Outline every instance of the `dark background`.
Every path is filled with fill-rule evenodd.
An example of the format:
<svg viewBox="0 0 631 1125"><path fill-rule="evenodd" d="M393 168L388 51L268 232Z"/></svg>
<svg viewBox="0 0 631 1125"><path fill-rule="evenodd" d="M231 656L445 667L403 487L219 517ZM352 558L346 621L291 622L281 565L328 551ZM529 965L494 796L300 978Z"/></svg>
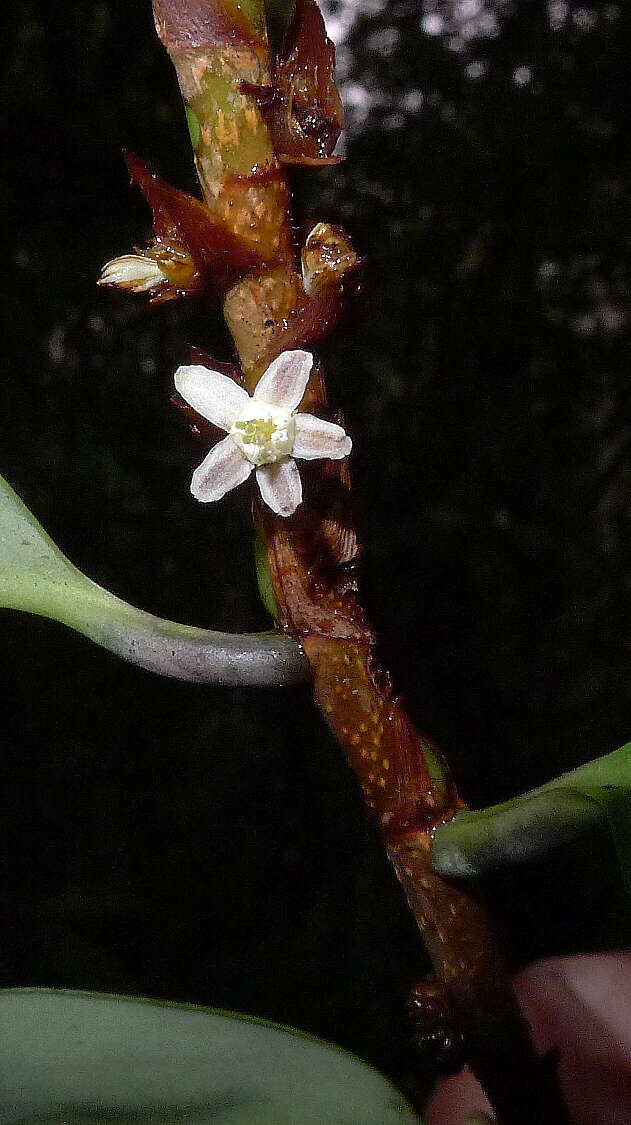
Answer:
<svg viewBox="0 0 631 1125"><path fill-rule="evenodd" d="M630 250L628 16L620 4L396 2L359 17L340 58L352 124L345 167L297 176L297 211L346 224L367 261L364 298L327 358L333 399L344 409L355 444L353 459L365 598L383 639L384 654L416 720L445 747L465 797L476 805L503 799L615 747L629 739ZM56 624L3 611L0 618L3 910L0 985L41 984L151 995L249 1011L314 1031L350 1047L409 1085L413 1067L401 1008L408 988L425 970L424 956L352 779L306 693L201 688L162 680L123 664ZM71 559L93 578L135 604L170 619L237 631L267 627L253 578L246 489L215 506L197 506L188 496L189 475L202 454L169 401L173 372L192 342L225 359L230 349L217 315L192 302L157 307L95 288L100 265L148 234L148 212L128 183L120 150L135 149L176 185L192 190L194 178L174 75L153 31L149 0L12 0L2 77L7 164L1 191L8 242L3 267L2 471ZM538 865L504 875L487 888L518 965L541 955L604 947L629 939L607 841L596 835Z"/></svg>

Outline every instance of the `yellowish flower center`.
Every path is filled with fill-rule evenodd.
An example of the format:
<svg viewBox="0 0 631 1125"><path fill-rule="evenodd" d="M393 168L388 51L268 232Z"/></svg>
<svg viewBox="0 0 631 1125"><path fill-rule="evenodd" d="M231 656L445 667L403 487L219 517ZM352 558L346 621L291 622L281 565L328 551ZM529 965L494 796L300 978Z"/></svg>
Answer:
<svg viewBox="0 0 631 1125"><path fill-rule="evenodd" d="M242 454L252 463L258 466L279 461L292 453L295 437L295 422L291 413L261 401L251 400L231 427L230 435Z"/></svg>

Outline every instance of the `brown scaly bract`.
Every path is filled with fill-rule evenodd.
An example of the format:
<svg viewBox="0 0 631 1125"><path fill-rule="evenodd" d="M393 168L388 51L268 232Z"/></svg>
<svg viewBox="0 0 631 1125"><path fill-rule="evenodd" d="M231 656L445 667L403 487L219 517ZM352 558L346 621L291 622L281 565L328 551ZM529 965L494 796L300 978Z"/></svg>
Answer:
<svg viewBox="0 0 631 1125"><path fill-rule="evenodd" d="M274 80L279 91L280 105L272 118L271 131L275 150L281 162L293 164L322 164L338 162L341 158L331 155L343 127L343 110L334 77L335 49L326 34L323 18L315 0L297 0L292 19L286 33L280 56L276 64Z"/></svg>
<svg viewBox="0 0 631 1125"><path fill-rule="evenodd" d="M335 48L327 36L323 19L315 0L297 0L291 20L273 70L271 87L242 84L242 88L254 94L267 118L276 155L281 163L314 166L339 163L345 158L331 155L343 128L343 108L334 78Z"/></svg>
<svg viewBox="0 0 631 1125"><path fill-rule="evenodd" d="M186 255L190 263L190 277L185 280L174 273L173 282L162 287L153 300L163 300L182 295L193 295L210 283L221 291L225 290L233 281L247 273L275 266L277 261L264 258L256 248L249 245L235 234L222 222L214 219L211 212L204 202L170 185L153 173L139 157L128 152L125 158L132 183L138 185L152 210L154 239L149 252L163 251L159 260L162 270L168 274L168 265L163 264L170 251Z"/></svg>

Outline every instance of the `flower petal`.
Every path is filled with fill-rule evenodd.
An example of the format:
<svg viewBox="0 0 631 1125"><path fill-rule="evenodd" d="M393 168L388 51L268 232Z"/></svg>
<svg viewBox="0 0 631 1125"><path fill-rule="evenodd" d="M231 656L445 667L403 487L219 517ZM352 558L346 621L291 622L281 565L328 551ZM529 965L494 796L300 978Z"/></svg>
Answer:
<svg viewBox="0 0 631 1125"><path fill-rule="evenodd" d="M212 502L220 499L229 491L245 481L255 466L246 460L237 448L231 437L226 437L213 448L194 472L191 484L191 493L200 502Z"/></svg>
<svg viewBox="0 0 631 1125"><path fill-rule="evenodd" d="M176 389L185 401L207 420L224 430L228 431L249 400L247 392L228 377L219 372L200 365L180 366L174 376Z"/></svg>
<svg viewBox="0 0 631 1125"><path fill-rule="evenodd" d="M299 471L292 457L276 463L260 466L256 471L257 479L263 500L276 514L285 517L291 515L302 501L302 486Z"/></svg>
<svg viewBox="0 0 631 1125"><path fill-rule="evenodd" d="M338 459L344 458L351 452L352 442L341 426L320 419L313 415L305 413L299 413L294 416L296 432L292 455L298 458L310 460L323 458Z"/></svg>
<svg viewBox="0 0 631 1125"><path fill-rule="evenodd" d="M302 350L285 351L273 361L261 377L254 391L253 398L290 411L296 410L304 394L313 363L312 354Z"/></svg>

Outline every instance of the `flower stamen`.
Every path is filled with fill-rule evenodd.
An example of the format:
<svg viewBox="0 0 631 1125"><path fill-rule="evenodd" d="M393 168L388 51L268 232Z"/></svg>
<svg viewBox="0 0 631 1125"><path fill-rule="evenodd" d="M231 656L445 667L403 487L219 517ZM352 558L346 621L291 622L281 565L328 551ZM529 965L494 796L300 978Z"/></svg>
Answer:
<svg viewBox="0 0 631 1125"><path fill-rule="evenodd" d="M251 400L233 424L229 432L237 447L250 462L257 466L274 463L291 454L295 438L295 422L290 412L261 401Z"/></svg>

